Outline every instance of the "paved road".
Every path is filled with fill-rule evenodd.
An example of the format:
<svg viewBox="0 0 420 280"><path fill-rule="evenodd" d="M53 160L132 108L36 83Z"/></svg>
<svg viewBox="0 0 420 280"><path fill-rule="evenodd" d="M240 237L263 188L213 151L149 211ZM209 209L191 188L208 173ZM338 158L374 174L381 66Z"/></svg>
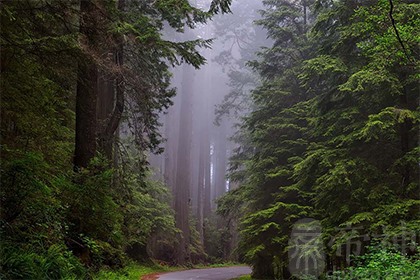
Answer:
<svg viewBox="0 0 420 280"><path fill-rule="evenodd" d="M242 266L235 266L233 267L212 268L206 269L195 269L183 271L174 272L163 274L157 280L197 280L226 280L241 276L241 275L250 274L252 270L248 267Z"/></svg>

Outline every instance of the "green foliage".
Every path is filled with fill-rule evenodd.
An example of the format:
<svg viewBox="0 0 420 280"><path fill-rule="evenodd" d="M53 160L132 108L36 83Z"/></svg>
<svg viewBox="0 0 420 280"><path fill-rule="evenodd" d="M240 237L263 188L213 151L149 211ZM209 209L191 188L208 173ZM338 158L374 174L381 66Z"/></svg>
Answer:
<svg viewBox="0 0 420 280"><path fill-rule="evenodd" d="M2 242L1 251L1 266L0 275L2 279L82 279L86 277L87 273L86 269L81 264L75 256L62 245L53 244L45 252L39 253L27 248L17 248L9 243L9 244Z"/></svg>
<svg viewBox="0 0 420 280"><path fill-rule="evenodd" d="M402 279L411 280L418 279L420 268L420 260L418 255L410 257L392 249L378 245L376 246L370 246L368 253L357 258L357 264L353 267L351 267L344 271L336 271L331 275L326 278L328 279L381 279Z"/></svg>
<svg viewBox="0 0 420 280"><path fill-rule="evenodd" d="M110 183L117 178L106 162L98 157L94 158L89 167L80 172L56 176L51 172L56 169L49 166L39 153L12 151L4 146L3 154L5 159L13 158L13 160L3 161L1 168L2 198L1 225L2 247L5 251L2 255L2 272L6 278L39 279L79 278L80 273L85 273L80 261L92 267L99 267L105 264L112 267L120 267L126 263L125 248L131 244L138 243L146 245L152 235L164 236L161 240L169 240L174 237L176 232L173 213L169 205L169 199L166 188L158 183L146 182L143 177L134 175L124 177L125 181L121 183L124 191L120 192L116 184ZM65 248L65 243L72 252ZM124 170L130 173L135 170Z"/></svg>
<svg viewBox="0 0 420 280"><path fill-rule="evenodd" d="M178 231L175 226L174 213L170 206L171 197L167 187L162 182L151 180L152 174L148 171L143 169L144 160L145 156L143 152L136 150L136 146L128 139L123 142L124 148L127 152L124 163L117 171L121 189L117 189L118 195L118 200L124 220L123 230L126 244L132 244L136 243L146 245L152 235L158 237L159 243L168 245L170 247L174 245L171 242L176 239L176 235Z"/></svg>
<svg viewBox="0 0 420 280"><path fill-rule="evenodd" d="M99 158L94 158L88 168L84 169L80 172L74 174L73 180L74 184L67 185L68 189L63 190L63 195L66 199L69 211L69 215L70 227L74 227L75 231L81 234L88 234L92 238L117 243L121 238L120 225L122 221L122 216L115 201L116 194L111 184L112 174L111 170L107 169L107 165L106 161ZM93 193L96 195L91 195Z"/></svg>
<svg viewBox="0 0 420 280"><path fill-rule="evenodd" d="M48 165L39 153L32 153L12 152L9 150L4 150L3 155L14 157L14 159L9 161L3 161L1 167L1 193L2 203L1 220L2 232L6 234L11 234L14 240L38 242L49 244L60 238L61 231L62 211L62 207L57 199L55 195L59 191L55 183L55 179L48 169ZM33 221L28 224L28 220Z"/></svg>
<svg viewBox="0 0 420 280"><path fill-rule="evenodd" d="M231 279L234 280L251 280L252 279L250 275L243 275L245 276L241 276L237 278Z"/></svg>
<svg viewBox="0 0 420 280"><path fill-rule="evenodd" d="M152 266L145 266L133 263L131 263L122 269L116 270L103 269L97 273L98 274L93 275L93 279L104 280L139 280L142 276L156 272L165 272L173 270L171 268L155 264Z"/></svg>
<svg viewBox="0 0 420 280"><path fill-rule="evenodd" d="M263 49L260 53L260 60L249 63L262 77L262 84L254 90L251 95L254 105L251 114L245 118L245 128L249 134L249 142L245 143L251 147L252 152L242 158L242 163L245 168L243 183L246 189L241 193L248 204L246 210L241 213L242 216L240 250L246 261L254 267L253 277L260 278L268 278L281 277L282 273L281 267L287 266L287 256L284 255L287 244L289 228L294 221L300 217L307 215L309 210L304 201L292 201L296 194L292 186L291 176L293 172L292 160L300 157L305 150L306 142L303 136L306 130L308 107L305 102L309 97L299 87L298 77L302 61L308 54L297 51L306 47L304 18L296 15L301 15L303 6L299 4L291 5L285 1L265 1L267 8L262 14L263 18L257 22L264 27L274 42L272 48Z"/></svg>
<svg viewBox="0 0 420 280"><path fill-rule="evenodd" d="M204 224L204 245L205 251L208 255L207 260L211 263L218 263L223 262L224 258L224 248L226 240L223 240L224 234L226 229L218 227L217 222L215 218L211 218L209 219L205 219Z"/></svg>

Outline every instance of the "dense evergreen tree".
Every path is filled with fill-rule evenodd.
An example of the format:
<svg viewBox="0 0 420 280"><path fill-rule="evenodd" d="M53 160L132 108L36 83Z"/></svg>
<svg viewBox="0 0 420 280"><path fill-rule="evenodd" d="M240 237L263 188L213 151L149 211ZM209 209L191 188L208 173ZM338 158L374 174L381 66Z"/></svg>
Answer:
<svg viewBox="0 0 420 280"><path fill-rule="evenodd" d="M319 45L321 53L316 58L307 61L305 68L310 72L304 75L305 85L320 92L315 101L318 111L312 134L316 133L322 138L318 141L319 147L312 147L300 165L303 171L318 167L312 187L315 192L313 199L316 211L323 218L324 226L329 229L340 225L363 226L363 230L358 234L386 234L389 238L396 234L401 234L401 221L407 222L411 230L418 231L418 219L419 187L417 179L409 179L411 173L418 177L418 167L413 156L418 148L418 129L412 125L418 122L417 109L419 89L414 77L418 63L415 44L407 32L400 34L392 18L398 18L399 29L414 33L416 22L410 19L419 8L418 4L399 2L397 10L392 8L392 1L379 1L361 5L356 2L351 6L338 3L332 6L321 7L319 18L326 13L340 17L333 27L328 29L336 39L331 47L331 41L323 42ZM331 24L319 19L315 33L325 38L322 25ZM327 88L318 81L330 78ZM403 45L400 44L399 36L405 36ZM318 80L306 80L310 76ZM335 74L335 80L330 79ZM340 211L333 211L339 207Z"/></svg>
<svg viewBox="0 0 420 280"><path fill-rule="evenodd" d="M262 13L263 18L258 22L267 29L268 35L274 40L273 47L265 49L261 54L262 60L252 64L263 77L262 85L255 90L252 96L256 108L246 120L246 127L250 132L251 146L255 147L252 155L246 164L252 172L248 174L246 184L248 193L252 196L249 214L245 216L241 247L245 252L245 258L253 264L253 274L255 278L287 276L287 253L285 249L287 245L290 224L298 217L307 213L307 209L302 201L298 201L295 192L291 189L292 182L291 177L293 169L291 160L301 155L305 150L306 142L303 138L306 123L305 116L307 109L307 95L300 87L298 78L303 60L307 58L306 17L304 13L304 3L283 1L267 1L268 10Z"/></svg>
<svg viewBox="0 0 420 280"><path fill-rule="evenodd" d="M242 214L241 249L243 256L253 267L253 276L258 279L288 279L290 275L287 267L290 236L293 225L299 218L308 217L319 219L323 228L323 236L327 252L328 269L350 265L348 258L340 253L349 240L362 240L365 247L374 236L382 236L384 240L400 237L399 245L404 247L404 231L414 233L419 231L419 192L418 175L418 123L419 86L415 79L418 66L417 30L419 21L414 19L420 5L407 1L308 1L264 1L267 7L260 22L274 41L272 47L261 51L259 62L251 62L260 75L263 84L252 92L254 108L244 122L242 135L247 139L232 162L238 169L233 172L232 178L240 178L241 188L221 200L219 212L224 215L232 215L236 212L226 206L233 203ZM245 210L239 202L244 200L248 204ZM345 231L346 226L358 230Z"/></svg>

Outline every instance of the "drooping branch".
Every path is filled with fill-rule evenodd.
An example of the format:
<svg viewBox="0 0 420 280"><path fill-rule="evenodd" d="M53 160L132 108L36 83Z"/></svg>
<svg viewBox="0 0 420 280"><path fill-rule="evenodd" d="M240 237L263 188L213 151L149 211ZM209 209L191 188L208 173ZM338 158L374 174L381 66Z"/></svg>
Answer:
<svg viewBox="0 0 420 280"><path fill-rule="evenodd" d="M396 26L395 20L393 16L393 12L394 8L393 1L391 0L389 0L390 5L389 16L391 20L393 28L395 32L397 38L404 52L404 53L409 60L410 60L410 56L409 56L405 46L400 36L400 34Z"/></svg>

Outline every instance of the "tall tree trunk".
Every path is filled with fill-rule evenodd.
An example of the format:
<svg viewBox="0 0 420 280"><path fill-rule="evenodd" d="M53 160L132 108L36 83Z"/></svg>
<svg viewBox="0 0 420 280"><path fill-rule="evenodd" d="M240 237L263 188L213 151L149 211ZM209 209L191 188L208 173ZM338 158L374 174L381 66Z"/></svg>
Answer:
<svg viewBox="0 0 420 280"><path fill-rule="evenodd" d="M164 135L166 139L165 145L164 174L165 183L175 198L175 186L177 170L177 154L179 133L180 101L180 94L177 94L173 99L174 104L170 107L167 114L166 113L165 122ZM179 68L171 70L175 73L173 83L177 88L181 88L181 84L182 74ZM174 200L172 200L171 206L175 209Z"/></svg>
<svg viewBox="0 0 420 280"><path fill-rule="evenodd" d="M177 253L177 262L180 264L185 264L189 256L190 231L189 226L190 190L190 160L191 152L192 130L192 108L193 84L193 69L191 66L185 65L182 85L181 102L181 112L179 130L178 150L177 161L177 169L175 191L175 218L177 227L181 230L181 234L180 241Z"/></svg>
<svg viewBox="0 0 420 280"><path fill-rule="evenodd" d="M198 189L197 194L197 207L196 211L197 223L197 230L199 234L200 241L203 245L204 241L203 222L204 222L203 209L205 180L205 163L204 159L205 155L203 154L204 150L204 146L202 142L200 143L199 160L198 185L197 184Z"/></svg>
<svg viewBox="0 0 420 280"><path fill-rule="evenodd" d="M198 216L196 215L198 210L199 204L198 196L199 188L199 180L200 166L199 162L200 156L200 138L199 134L201 131L200 124L197 123L197 119L199 122L200 111L197 110L197 104L193 101L193 121L192 140L191 155L189 171L190 169L190 187L191 207L191 211L194 216L198 222Z"/></svg>
<svg viewBox="0 0 420 280"><path fill-rule="evenodd" d="M178 136L175 130L176 123L180 123L173 120L177 120L174 108L175 107L171 107L170 112L166 115L165 124L165 135L166 139L165 150L164 176L165 183L174 195L174 189L176 178L177 168L176 164L177 162L177 158Z"/></svg>
<svg viewBox="0 0 420 280"><path fill-rule="evenodd" d="M97 117L98 127L97 131L99 139L98 146L98 150L102 153L108 158L112 158L112 144L106 143L102 140L104 131L113 112L114 105L115 101L115 97L114 76L104 71L99 71L98 84L97 112Z"/></svg>
<svg viewBox="0 0 420 280"><path fill-rule="evenodd" d="M197 229L199 233L201 243L204 244L204 234L203 230L204 222L204 218L207 213L205 213L206 209L206 203L205 199L207 198L205 193L206 191L206 175L210 173L208 164L210 155L209 146L208 120L207 117L203 122L199 138L199 163L198 182L196 217L197 215ZM206 113L203 115L207 116L207 108L202 110Z"/></svg>
<svg viewBox="0 0 420 280"><path fill-rule="evenodd" d="M217 134L215 141L214 154L215 152L215 195L214 199L216 199L223 195L226 191L226 177L227 155L227 136L226 121L223 121L218 129ZM213 203L213 207L216 207L215 203Z"/></svg>
<svg viewBox="0 0 420 280"><path fill-rule="evenodd" d="M75 146L74 165L76 170L81 167L87 167L91 159L95 156L96 150L96 130L97 126L96 119L96 107L98 87L98 73L97 66L93 58L87 56L85 61L80 61L78 67L78 76L76 100L76 127ZM96 27L97 19L97 13L95 4L90 0L86 0L80 2L80 31L81 39L86 48L91 52L97 51L96 45L97 35Z"/></svg>
<svg viewBox="0 0 420 280"><path fill-rule="evenodd" d="M210 145L210 140L209 136L204 139L205 141L205 148L204 152L205 156L204 160L205 164L205 172L204 191L204 195L203 214L204 218L209 218L211 214L211 166Z"/></svg>

